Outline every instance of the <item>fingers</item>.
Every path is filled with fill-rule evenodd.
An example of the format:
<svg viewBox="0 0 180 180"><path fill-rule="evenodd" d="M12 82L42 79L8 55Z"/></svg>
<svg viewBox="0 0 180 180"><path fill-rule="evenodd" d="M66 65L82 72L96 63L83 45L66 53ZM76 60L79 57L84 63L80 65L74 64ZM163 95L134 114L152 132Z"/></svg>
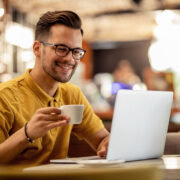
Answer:
<svg viewBox="0 0 180 180"><path fill-rule="evenodd" d="M101 157L105 157L107 153L107 147L103 146L97 153L98 156Z"/></svg>
<svg viewBox="0 0 180 180"><path fill-rule="evenodd" d="M108 135L103 139L98 147L97 151L97 155L101 157L105 157L107 153L109 142L109 137L111 136Z"/></svg>
<svg viewBox="0 0 180 180"><path fill-rule="evenodd" d="M47 125L47 127L49 130L57 127L67 125L68 124L67 120L61 120L63 121L55 122L51 123Z"/></svg>
<svg viewBox="0 0 180 180"><path fill-rule="evenodd" d="M50 126L51 127L53 127L51 128L63 125L67 125L69 123L70 119L71 118L67 115L57 114L46 114L40 113L39 115L38 113L38 118L39 120L37 121L41 122L42 126L47 128L48 130Z"/></svg>
<svg viewBox="0 0 180 180"><path fill-rule="evenodd" d="M67 120L68 122L70 121L70 117L67 115L65 115L61 114L61 110L59 108L53 107L49 107L45 108L42 108L37 110L36 113L36 117L40 120L52 121L56 121Z"/></svg>
<svg viewBox="0 0 180 180"><path fill-rule="evenodd" d="M44 108L39 109L38 108L37 113L50 114L61 114L61 110L59 108L55 107L46 107Z"/></svg>
<svg viewBox="0 0 180 180"><path fill-rule="evenodd" d="M50 115L46 114L43 114L41 117L41 119L48 121L58 121L67 120L69 122L70 121L70 117L68 115L56 114L48 114Z"/></svg>

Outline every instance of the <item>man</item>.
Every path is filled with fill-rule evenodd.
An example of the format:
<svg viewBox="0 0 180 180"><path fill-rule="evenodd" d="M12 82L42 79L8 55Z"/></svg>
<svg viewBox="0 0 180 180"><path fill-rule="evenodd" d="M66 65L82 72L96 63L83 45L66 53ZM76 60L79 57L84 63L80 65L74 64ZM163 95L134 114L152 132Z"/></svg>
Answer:
<svg viewBox="0 0 180 180"><path fill-rule="evenodd" d="M33 50L36 58L34 68L26 71L24 75L0 85L0 163L23 164L32 164L36 165L44 163L48 163L50 159L59 158L64 158L67 156L70 134L73 133L81 139L85 139L97 152L100 157L106 155L109 138L109 133L104 127L101 121L94 113L91 107L78 87L67 82L70 80L85 52L82 48L82 39L83 31L81 28L81 21L78 15L70 11L56 11L46 13L41 17L36 26L35 39L33 46ZM62 115L59 106L68 104L84 104L83 122L79 125L72 125L68 124L70 119L69 116Z"/></svg>

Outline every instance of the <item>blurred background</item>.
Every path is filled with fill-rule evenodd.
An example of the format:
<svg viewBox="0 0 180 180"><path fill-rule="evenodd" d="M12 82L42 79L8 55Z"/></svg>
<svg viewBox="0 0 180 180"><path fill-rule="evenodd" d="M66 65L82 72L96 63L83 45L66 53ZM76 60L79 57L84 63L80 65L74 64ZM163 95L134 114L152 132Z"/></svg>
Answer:
<svg viewBox="0 0 180 180"><path fill-rule="evenodd" d="M87 53L80 64L71 82L78 85L83 91L93 107L96 113L103 119L105 123L112 119L114 103L117 91L120 89L145 90L167 90L174 91L174 99L170 122L174 125L169 127L169 131L180 131L180 55L179 51L180 45L180 0L37 0L0 0L0 83L4 82L24 73L27 68L33 67L35 58L32 51L32 46L34 39L34 30L36 23L41 15L47 11L62 10L72 10L79 14L82 19L84 32L83 48L87 49Z"/></svg>

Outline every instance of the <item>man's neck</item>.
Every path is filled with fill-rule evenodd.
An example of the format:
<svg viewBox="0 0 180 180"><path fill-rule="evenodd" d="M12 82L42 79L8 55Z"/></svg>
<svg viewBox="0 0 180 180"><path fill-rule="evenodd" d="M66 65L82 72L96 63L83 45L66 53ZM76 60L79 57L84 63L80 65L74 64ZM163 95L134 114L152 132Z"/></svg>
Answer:
<svg viewBox="0 0 180 180"><path fill-rule="evenodd" d="M32 69L32 72L31 70L30 75L35 82L49 95L53 97L55 94L57 90L59 84L60 83L54 80L50 77L48 76L44 73L40 73L37 71L35 70L37 69Z"/></svg>

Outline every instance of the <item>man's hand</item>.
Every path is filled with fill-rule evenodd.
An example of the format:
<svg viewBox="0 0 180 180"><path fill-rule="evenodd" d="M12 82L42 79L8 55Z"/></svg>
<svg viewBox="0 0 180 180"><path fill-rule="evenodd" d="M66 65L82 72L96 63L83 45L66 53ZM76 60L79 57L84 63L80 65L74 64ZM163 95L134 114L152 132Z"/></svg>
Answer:
<svg viewBox="0 0 180 180"><path fill-rule="evenodd" d="M28 123L27 128L27 133L30 138L33 139L33 140L43 136L47 133L48 130L61 126L67 125L69 123L70 119L70 117L65 115L62 115L60 109L55 107L48 107L46 108L42 108L37 110L31 119Z"/></svg>
<svg viewBox="0 0 180 180"><path fill-rule="evenodd" d="M59 108L51 107L46 107L48 108L44 108L37 110L30 120L27 125L27 133L29 137L33 140L43 136L47 133L48 130L61 126L66 125L69 123L70 117L61 114L61 110ZM2 143L0 145L0 163L7 163L14 159L18 155L27 147L28 143L27 139L26 139L24 131L24 127L23 127L17 131Z"/></svg>
<svg viewBox="0 0 180 180"><path fill-rule="evenodd" d="M100 143L97 149L97 155L101 157L105 157L107 154L108 147L109 143L109 139L110 135L109 135L105 137Z"/></svg>
<svg viewBox="0 0 180 180"><path fill-rule="evenodd" d="M108 131L104 128L103 128L97 132L93 135L92 134L89 138L88 136L88 139L85 139L88 144L97 152L97 155L101 157L106 156L109 142L109 137L110 135Z"/></svg>

